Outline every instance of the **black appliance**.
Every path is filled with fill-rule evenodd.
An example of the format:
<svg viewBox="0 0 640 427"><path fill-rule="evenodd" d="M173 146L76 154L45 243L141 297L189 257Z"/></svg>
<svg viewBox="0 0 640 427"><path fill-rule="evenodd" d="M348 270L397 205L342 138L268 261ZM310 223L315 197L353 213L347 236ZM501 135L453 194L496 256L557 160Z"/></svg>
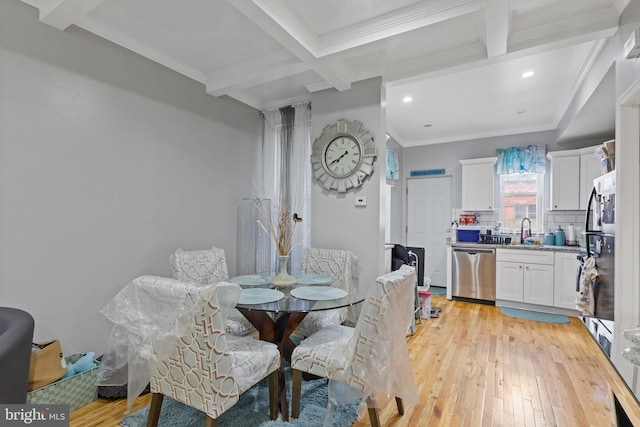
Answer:
<svg viewBox="0 0 640 427"><path fill-rule="evenodd" d="M425 248L421 247L405 246L397 244L393 245L391 257L391 270L394 271L400 268L401 265L406 264L416 266L417 286L424 286L424 270Z"/></svg>
<svg viewBox="0 0 640 427"><path fill-rule="evenodd" d="M592 285L592 296L594 300L594 311L592 316L581 318L586 327L607 356L611 357L611 346L614 338L615 254L615 199L616 181L615 170L593 180L594 185L589 198L585 219L585 258L593 257L598 275L597 281Z"/></svg>

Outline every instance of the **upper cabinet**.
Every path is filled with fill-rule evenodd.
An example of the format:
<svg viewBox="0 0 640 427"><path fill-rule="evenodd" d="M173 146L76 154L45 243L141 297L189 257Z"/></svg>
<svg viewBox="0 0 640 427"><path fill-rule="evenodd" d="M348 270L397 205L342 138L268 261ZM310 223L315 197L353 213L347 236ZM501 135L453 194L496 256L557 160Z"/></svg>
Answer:
<svg viewBox="0 0 640 427"><path fill-rule="evenodd" d="M601 175L601 162L599 157L595 153L595 149L598 147L589 147L578 151L581 151L580 158L581 169L580 196L580 210L586 210L590 194L593 187L593 180Z"/></svg>
<svg viewBox="0 0 640 427"><path fill-rule="evenodd" d="M547 156L550 160L551 171L550 178L550 210L586 210L587 198L591 190L593 179L599 175L600 169L598 158L594 155L596 147L589 147L584 149L549 152Z"/></svg>
<svg viewBox="0 0 640 427"><path fill-rule="evenodd" d="M483 211L494 210L494 165L497 157L460 160L462 167L462 210L473 211Z"/></svg>

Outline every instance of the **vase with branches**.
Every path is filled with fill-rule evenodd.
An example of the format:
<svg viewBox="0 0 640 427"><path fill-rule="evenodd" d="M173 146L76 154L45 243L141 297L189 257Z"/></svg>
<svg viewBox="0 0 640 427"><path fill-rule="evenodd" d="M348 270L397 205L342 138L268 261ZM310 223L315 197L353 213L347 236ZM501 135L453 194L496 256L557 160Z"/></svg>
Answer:
<svg viewBox="0 0 640 427"><path fill-rule="evenodd" d="M293 244L293 237L297 222L302 222L302 218L296 213L285 207L276 209L273 215L263 212L263 220L258 219L257 223L261 229L271 237L275 245L278 256L279 266L279 271L274 277L270 279L270 283L277 287L291 286L296 283L296 279L287 273L287 267L291 250L299 243Z"/></svg>

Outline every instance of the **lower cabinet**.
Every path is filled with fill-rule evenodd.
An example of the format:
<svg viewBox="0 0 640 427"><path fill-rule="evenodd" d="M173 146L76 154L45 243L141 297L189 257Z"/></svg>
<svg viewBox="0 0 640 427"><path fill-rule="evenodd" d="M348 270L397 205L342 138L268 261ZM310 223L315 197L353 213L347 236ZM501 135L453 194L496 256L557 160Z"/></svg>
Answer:
<svg viewBox="0 0 640 427"><path fill-rule="evenodd" d="M571 253L555 252L555 272L554 305L556 307L571 309L576 310L576 299L577 293L576 286L577 282L576 280L577 270L579 263L576 253Z"/></svg>
<svg viewBox="0 0 640 427"><path fill-rule="evenodd" d="M550 306L554 306L554 253L547 251L504 249L496 249L496 299Z"/></svg>

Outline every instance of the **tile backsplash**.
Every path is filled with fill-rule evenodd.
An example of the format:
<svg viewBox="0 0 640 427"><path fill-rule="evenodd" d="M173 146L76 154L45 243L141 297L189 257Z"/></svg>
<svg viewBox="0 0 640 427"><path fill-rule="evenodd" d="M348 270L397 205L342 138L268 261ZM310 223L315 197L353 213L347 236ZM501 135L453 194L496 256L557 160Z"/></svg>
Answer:
<svg viewBox="0 0 640 427"><path fill-rule="evenodd" d="M552 232L558 229L559 226L566 231L569 225L573 225L576 231L576 235L580 240L580 244L584 245L584 238L582 234L584 230L585 211L552 211L548 210L544 212L543 234L551 230ZM477 224L483 232L489 229L493 229L500 221L499 213L490 211L475 212L477 215ZM452 209L452 221L457 221L461 214L473 212L464 211L460 209ZM520 229L516 230L501 230L501 234L510 234L514 232L519 233Z"/></svg>

